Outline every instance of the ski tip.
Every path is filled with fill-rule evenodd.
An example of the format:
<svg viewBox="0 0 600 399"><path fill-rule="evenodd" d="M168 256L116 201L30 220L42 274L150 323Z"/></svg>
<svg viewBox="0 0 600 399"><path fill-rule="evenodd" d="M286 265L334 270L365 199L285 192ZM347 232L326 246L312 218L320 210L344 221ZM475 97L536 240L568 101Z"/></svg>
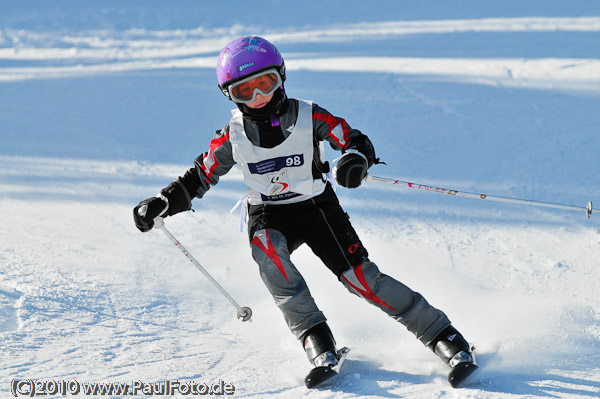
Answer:
<svg viewBox="0 0 600 399"><path fill-rule="evenodd" d="M330 366L316 367L310 371L308 375L305 378L305 383L306 387L310 389L319 387L329 380L337 376L346 357L350 350L348 347L344 347L339 349L336 354L338 362L336 366Z"/></svg>
<svg viewBox="0 0 600 399"><path fill-rule="evenodd" d="M326 381L336 376L338 374L330 367L316 367L307 375L305 379L305 383L306 387L310 389L318 387Z"/></svg>
<svg viewBox="0 0 600 399"><path fill-rule="evenodd" d="M476 363L460 363L453 368L450 372L448 376L448 380L450 384L453 388L459 388L464 386L470 382L473 378L479 368Z"/></svg>

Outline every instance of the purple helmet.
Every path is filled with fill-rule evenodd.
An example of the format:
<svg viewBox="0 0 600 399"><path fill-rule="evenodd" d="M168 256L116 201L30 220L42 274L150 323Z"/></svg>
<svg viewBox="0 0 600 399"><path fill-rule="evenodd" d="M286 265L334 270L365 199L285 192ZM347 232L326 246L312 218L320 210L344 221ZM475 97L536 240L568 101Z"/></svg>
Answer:
<svg viewBox="0 0 600 399"><path fill-rule="evenodd" d="M283 82L286 78L284 61L281 55L275 46L265 39L257 36L246 36L234 40L227 45L220 53L216 70L219 87L225 96L230 98L228 87L230 84L254 74L270 68L275 68L281 76Z"/></svg>

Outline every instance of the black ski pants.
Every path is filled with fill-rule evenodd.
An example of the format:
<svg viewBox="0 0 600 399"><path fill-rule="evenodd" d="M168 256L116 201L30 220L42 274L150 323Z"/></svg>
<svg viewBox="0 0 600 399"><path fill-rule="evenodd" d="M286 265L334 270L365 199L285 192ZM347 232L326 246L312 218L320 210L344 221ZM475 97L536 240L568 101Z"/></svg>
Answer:
<svg viewBox="0 0 600 399"><path fill-rule="evenodd" d="M290 254L305 242L312 250L338 278L350 292L365 299L404 325L427 346L450 322L444 313L433 307L419 294L393 278L380 272L377 266L369 260L367 251L361 243L346 214L341 207L333 189L328 184L323 194L299 203L279 205L250 205L248 227L253 257L259 266L261 277L282 312L290 330L299 338L311 328L327 320L316 305L303 277L290 259Z"/></svg>

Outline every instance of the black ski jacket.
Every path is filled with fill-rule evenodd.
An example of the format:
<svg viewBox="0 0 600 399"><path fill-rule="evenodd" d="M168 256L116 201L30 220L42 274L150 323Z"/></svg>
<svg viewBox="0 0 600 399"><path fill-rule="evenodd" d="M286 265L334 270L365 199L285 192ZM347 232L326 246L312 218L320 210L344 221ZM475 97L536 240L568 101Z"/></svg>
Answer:
<svg viewBox="0 0 600 399"><path fill-rule="evenodd" d="M224 128L215 132L208 151L203 153L195 159L194 164L183 176L178 178L161 192L169 199L169 208L168 215L191 209L191 202L193 198L202 198L210 188L218 183L220 177L226 174L236 163L233 157L232 146L229 140L229 123ZM377 162L373 145L367 136L363 134L358 130L351 128L344 119L334 116L325 109L313 103L312 110L314 146L313 167L313 174L315 178L324 178L323 174L329 172L329 165L319 158L318 144L322 141L327 141L333 149L343 153L350 149L357 150L367 157L370 166ZM279 144L290 135L298 115L298 99L286 99L278 114L279 126L272 126L271 120L257 120L248 115L244 115L244 128L247 136L254 145L267 148L272 148Z"/></svg>

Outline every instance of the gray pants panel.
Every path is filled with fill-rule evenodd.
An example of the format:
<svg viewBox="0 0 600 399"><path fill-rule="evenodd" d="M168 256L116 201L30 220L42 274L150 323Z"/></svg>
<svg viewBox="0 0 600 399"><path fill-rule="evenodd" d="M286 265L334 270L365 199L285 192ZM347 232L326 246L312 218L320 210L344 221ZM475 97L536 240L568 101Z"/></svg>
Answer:
<svg viewBox="0 0 600 399"><path fill-rule="evenodd" d="M362 264L342 274L341 281L349 291L365 299L372 304L378 307L390 316L402 324L420 340L423 344L428 345L444 329L451 324L446 315L441 311L431 306L421 294L412 290L400 282L380 272L373 262L367 261Z"/></svg>
<svg viewBox="0 0 600 399"><path fill-rule="evenodd" d="M316 305L305 281L302 276L291 261L286 239L278 230L269 229L267 230L260 230L255 233L251 243L252 255L259 267L261 278L272 295L276 304L282 312L288 326L294 335L299 338L309 329L327 320Z"/></svg>
<svg viewBox="0 0 600 399"><path fill-rule="evenodd" d="M327 320L318 308L302 276L291 261L286 239L279 231L270 229L256 231L252 241L252 254L259 267L261 277L282 313L291 332L299 339L309 329ZM422 295L389 276L380 272L378 268L372 261L365 262L343 273L340 280L350 292L368 301L402 324L424 344L428 345L443 330L452 323L443 312L431 306Z"/></svg>

